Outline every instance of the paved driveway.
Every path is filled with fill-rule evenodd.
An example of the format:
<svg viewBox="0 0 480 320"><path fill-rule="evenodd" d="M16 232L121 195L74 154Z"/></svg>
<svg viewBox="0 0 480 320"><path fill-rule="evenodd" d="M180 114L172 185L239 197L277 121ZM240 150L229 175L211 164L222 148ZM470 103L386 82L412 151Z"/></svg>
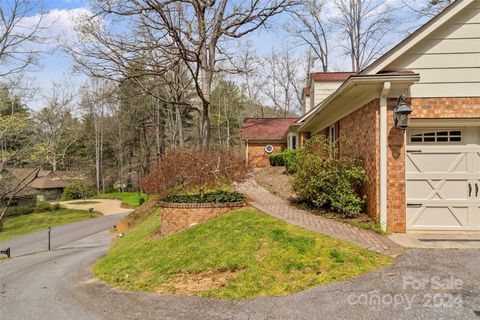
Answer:
<svg viewBox="0 0 480 320"><path fill-rule="evenodd" d="M110 228L129 213L124 212L114 215L104 216L63 225L51 228L51 249L58 248L72 242ZM48 233L46 229L9 240L0 243L0 248L3 250L10 247L12 257L44 251L48 250Z"/></svg>
<svg viewBox="0 0 480 320"><path fill-rule="evenodd" d="M97 202L99 203L82 204L82 200L75 200L59 202L60 205L69 209L86 210L90 208L94 208L94 211L100 212L104 215L111 215L116 214L120 212L130 212L135 209L126 208L122 207L122 203L120 200L112 199L87 199L86 201L91 202Z"/></svg>
<svg viewBox="0 0 480 320"><path fill-rule="evenodd" d="M409 249L393 266L340 283L317 287L287 297L265 298L242 301L235 301L125 292L114 290L102 283L93 279L89 270L92 263L107 252L111 237L106 231L91 236L54 251L25 256L0 263L0 313L4 319L202 319L395 319L480 319L474 312L480 313L480 250L461 250L457 249L435 250Z"/></svg>

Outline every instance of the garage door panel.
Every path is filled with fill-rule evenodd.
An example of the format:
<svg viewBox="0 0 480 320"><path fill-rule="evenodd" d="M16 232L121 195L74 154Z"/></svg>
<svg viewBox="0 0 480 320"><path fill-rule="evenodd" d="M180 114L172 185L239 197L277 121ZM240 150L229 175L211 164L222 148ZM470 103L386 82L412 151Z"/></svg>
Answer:
<svg viewBox="0 0 480 320"><path fill-rule="evenodd" d="M462 179L454 180L433 180L410 179L408 182L407 195L407 199L416 200L468 200L468 181Z"/></svg>
<svg viewBox="0 0 480 320"><path fill-rule="evenodd" d="M411 153L408 155L407 170L410 172L435 173L451 172L460 173L466 173L468 169L467 160L465 153L438 153L426 152L424 153Z"/></svg>
<svg viewBox="0 0 480 320"><path fill-rule="evenodd" d="M429 207L423 207L419 209L413 208L408 209L411 210L410 214L412 218L409 222L410 225L414 225L417 227L424 227L429 229L437 227L443 228L451 226L455 228L464 227L468 225L468 207L438 207L433 206Z"/></svg>
<svg viewBox="0 0 480 320"><path fill-rule="evenodd" d="M407 186L406 190L407 204L407 230L458 230L463 231L480 230L480 195L476 195L476 182L480 189L480 135L477 139L471 136L480 132L480 127L477 132L469 128L450 129L449 134L453 132L462 132L461 141L453 141L449 144L444 142L440 139L447 129L429 129L418 129L414 136L411 132L409 137L415 137L408 140L406 159L406 170ZM438 141L432 142L431 136L435 136Z"/></svg>

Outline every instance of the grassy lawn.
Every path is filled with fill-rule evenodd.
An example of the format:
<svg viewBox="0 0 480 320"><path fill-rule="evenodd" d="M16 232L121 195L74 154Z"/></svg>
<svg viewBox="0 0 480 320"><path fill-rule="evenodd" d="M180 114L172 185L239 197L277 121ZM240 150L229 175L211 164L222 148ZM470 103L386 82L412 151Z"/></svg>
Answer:
<svg viewBox="0 0 480 320"><path fill-rule="evenodd" d="M140 204L140 198L142 198L146 201L148 199L148 195L142 193L140 194L137 192L115 192L113 193L106 193L95 196L95 198L104 199L116 199L120 200L126 205L132 207L138 207Z"/></svg>
<svg viewBox="0 0 480 320"><path fill-rule="evenodd" d="M100 216L100 213L95 212L91 215L86 211L81 210L59 209L59 210L28 214L19 216L7 217L4 222L2 230L0 233L0 241L3 241L33 232L48 228L48 226L52 226L52 227Z"/></svg>
<svg viewBox="0 0 480 320"><path fill-rule="evenodd" d="M97 201L86 201L80 200L82 201L77 201L71 202L68 204L80 205L84 205L97 204L101 202Z"/></svg>
<svg viewBox="0 0 480 320"><path fill-rule="evenodd" d="M158 213L152 214L135 228L127 232L123 238L118 239L108 255L97 262L94 269L98 276L112 285L128 290L197 295L202 296L235 299L263 296L276 296L290 294L310 287L344 280L389 264L392 259L345 242L311 232L296 226L290 225L253 209L243 209L163 238L152 236L160 225Z"/></svg>

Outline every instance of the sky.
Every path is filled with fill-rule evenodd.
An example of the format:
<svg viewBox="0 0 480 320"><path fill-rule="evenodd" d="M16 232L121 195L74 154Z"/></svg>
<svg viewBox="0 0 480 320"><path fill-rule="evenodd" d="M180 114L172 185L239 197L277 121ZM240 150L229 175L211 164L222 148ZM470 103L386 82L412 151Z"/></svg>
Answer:
<svg viewBox="0 0 480 320"><path fill-rule="evenodd" d="M88 0L42 0L42 9L45 14L43 22L49 27L45 34L46 43L37 46L43 53L39 57L40 67L28 73L28 78L31 86L38 88L34 97L27 102L30 107L38 111L45 103L45 97L52 89L55 82L59 83L68 81L74 86L78 88L86 81L86 76L78 73L73 74L73 64L69 57L64 54L58 46L58 39L66 39L73 42L75 38L74 23L75 19L84 14L89 12ZM279 17L274 20L269 30L261 30L249 36L248 40L252 42L257 54L266 54L274 48L290 47L292 40L282 26L286 23L286 17ZM388 40L388 46L392 46L400 41L406 35L405 30L411 29L419 21L409 20L405 18L396 31L391 33ZM332 61L333 71L343 71L348 69L347 57L341 54L333 54ZM387 0L383 2L399 7L402 0ZM38 17L32 16L24 23L34 25ZM331 7L332 1L328 0L326 5ZM400 13L399 18L408 16ZM327 14L336 14L333 11Z"/></svg>

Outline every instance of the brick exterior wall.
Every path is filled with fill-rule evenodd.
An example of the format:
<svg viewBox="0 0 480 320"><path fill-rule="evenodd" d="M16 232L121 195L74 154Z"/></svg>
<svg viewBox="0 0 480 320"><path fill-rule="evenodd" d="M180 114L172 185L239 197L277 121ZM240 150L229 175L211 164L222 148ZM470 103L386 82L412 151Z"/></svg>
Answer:
<svg viewBox="0 0 480 320"><path fill-rule="evenodd" d="M406 188L405 165L405 137L401 130L394 128L393 115L393 108L397 103L397 99L389 99L388 102L388 175L388 198L387 230L391 232L406 232ZM410 103L413 110L412 119L435 119L458 118L480 118L480 97L444 98L411 98Z"/></svg>
<svg viewBox="0 0 480 320"><path fill-rule="evenodd" d="M164 205L161 209L161 222L160 235L164 236L190 227L208 220L225 214L246 204L242 202L237 203L227 204L195 204L197 203Z"/></svg>
<svg viewBox="0 0 480 320"><path fill-rule="evenodd" d="M305 141L311 137L311 132L300 132L299 135L299 147L302 147L305 143Z"/></svg>
<svg viewBox="0 0 480 320"><path fill-rule="evenodd" d="M266 145L273 145L273 153L281 152L287 148L287 144L285 140L285 143L256 143L248 142L248 164L254 167L265 167L270 166L268 158L272 154L268 154L265 150Z"/></svg>
<svg viewBox="0 0 480 320"><path fill-rule="evenodd" d="M339 138L338 143L340 155L361 160L369 178L369 182L366 186L363 191L367 198L365 211L371 217L375 219L379 217L379 99L375 99L359 109L340 120L338 128L339 134Z"/></svg>

